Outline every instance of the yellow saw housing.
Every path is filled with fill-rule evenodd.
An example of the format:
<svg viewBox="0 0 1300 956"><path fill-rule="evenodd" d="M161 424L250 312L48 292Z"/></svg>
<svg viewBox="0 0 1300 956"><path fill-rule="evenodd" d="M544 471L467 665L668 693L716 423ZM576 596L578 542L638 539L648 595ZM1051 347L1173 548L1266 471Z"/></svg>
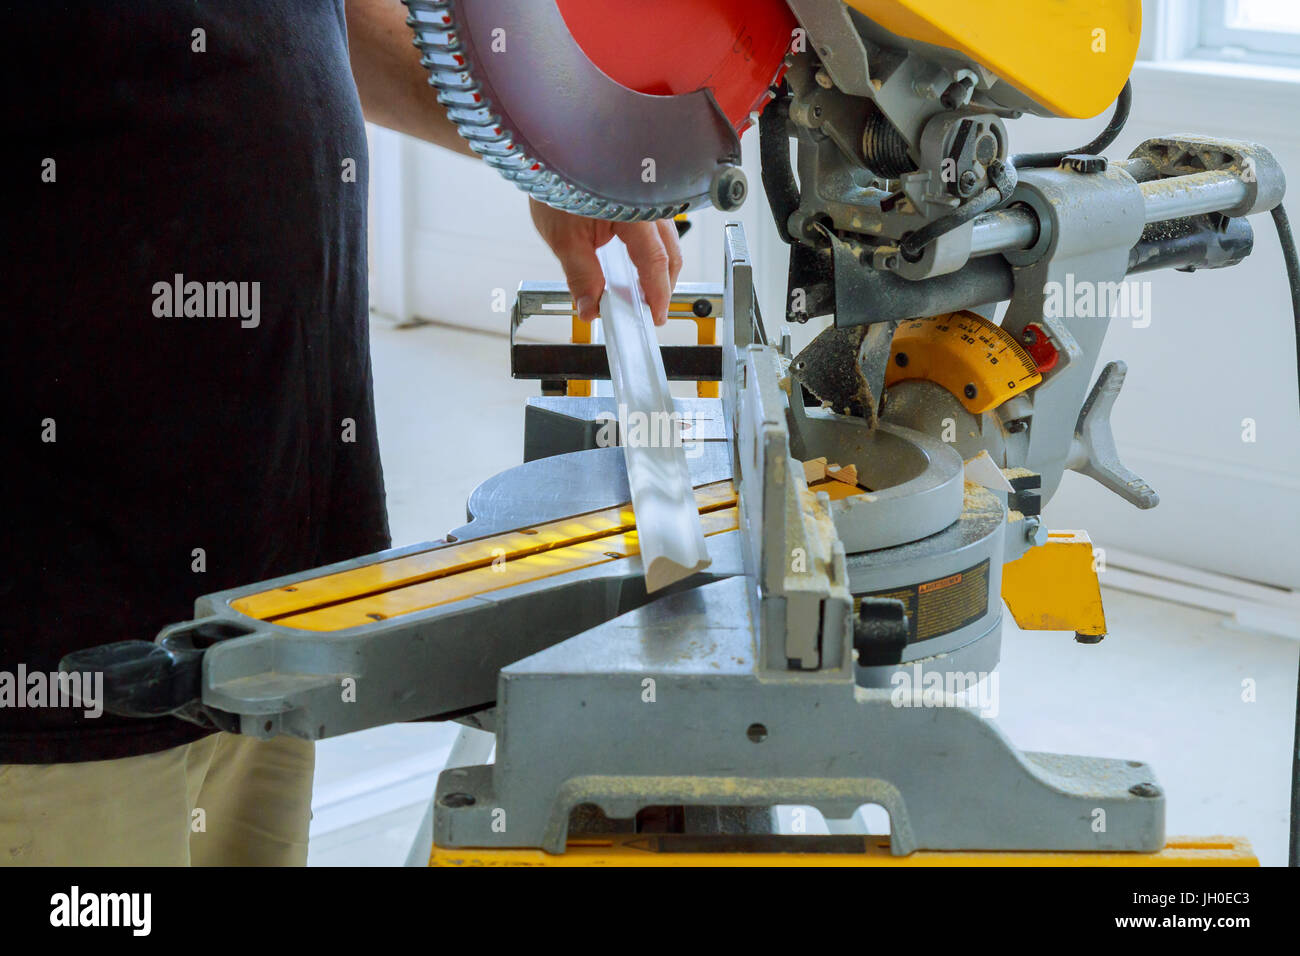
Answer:
<svg viewBox="0 0 1300 956"><path fill-rule="evenodd" d="M1116 99L1135 63L1141 30L1141 0L1090 0L1076 3L1063 0L1032 0L1016 3L972 3L968 0L844 0L849 5L885 29L901 37L961 52L1055 115L1064 118L1088 118L1100 114Z"/></svg>

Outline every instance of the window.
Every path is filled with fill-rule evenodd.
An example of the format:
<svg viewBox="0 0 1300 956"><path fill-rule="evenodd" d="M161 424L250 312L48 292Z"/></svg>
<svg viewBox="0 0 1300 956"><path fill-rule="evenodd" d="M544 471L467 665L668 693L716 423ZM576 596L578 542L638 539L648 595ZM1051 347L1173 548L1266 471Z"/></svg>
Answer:
<svg viewBox="0 0 1300 956"><path fill-rule="evenodd" d="M1216 59L1241 60L1292 66L1300 65L1300 2L1296 0L1200 0L1199 35L1195 55Z"/></svg>

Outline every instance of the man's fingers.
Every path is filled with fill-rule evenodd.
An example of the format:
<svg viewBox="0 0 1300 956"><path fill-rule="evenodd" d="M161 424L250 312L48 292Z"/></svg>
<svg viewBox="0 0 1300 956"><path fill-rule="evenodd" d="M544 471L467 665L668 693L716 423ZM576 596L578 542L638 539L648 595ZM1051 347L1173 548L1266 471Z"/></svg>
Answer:
<svg viewBox="0 0 1300 956"><path fill-rule="evenodd" d="M533 200L530 207L535 225L560 262L580 318L589 321L596 317L606 282L595 250L615 234L622 239L636 271L655 325L666 323L672 291L682 267L682 255L674 223L670 220L617 224L588 219L559 211Z"/></svg>
<svg viewBox="0 0 1300 956"><path fill-rule="evenodd" d="M535 226L560 263L580 318L590 322L597 317L600 299L604 289L604 278L595 250L613 235L607 224L588 219L555 209L530 197L530 212Z"/></svg>
<svg viewBox="0 0 1300 956"><path fill-rule="evenodd" d="M554 251L565 274L566 281L577 308L579 318L589 322L597 318L601 296L604 290L604 276L594 247L590 243L570 242L556 247Z"/></svg>
<svg viewBox="0 0 1300 956"><path fill-rule="evenodd" d="M616 225L616 232L626 245L631 259L637 270L640 282L655 325L665 324L671 294L670 257L656 222L641 222Z"/></svg>
<svg viewBox="0 0 1300 956"><path fill-rule="evenodd" d="M678 233L675 222L671 220L658 220L657 225L669 257L670 281L670 291L674 290L683 265L683 260Z"/></svg>

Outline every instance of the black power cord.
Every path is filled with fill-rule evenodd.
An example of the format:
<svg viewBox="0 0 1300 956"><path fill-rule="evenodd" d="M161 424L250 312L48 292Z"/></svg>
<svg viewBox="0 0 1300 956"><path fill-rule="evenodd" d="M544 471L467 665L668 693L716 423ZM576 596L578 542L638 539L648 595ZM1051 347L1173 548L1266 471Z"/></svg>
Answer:
<svg viewBox="0 0 1300 956"><path fill-rule="evenodd" d="M791 165L787 125L789 112L789 99L788 90L783 79L781 86L772 88L774 99L760 114L759 122L761 178L778 233L783 242L790 245L794 241L788 230L789 217L799 208L799 191Z"/></svg>
<svg viewBox="0 0 1300 956"><path fill-rule="evenodd" d="M918 261L926 247L937 239L997 206L1001 202L1009 200L1018 183L1018 177L1014 163L995 160L989 165L989 175L993 184L958 207L954 212L933 221L906 236L900 244L900 250L904 258L912 262Z"/></svg>
<svg viewBox="0 0 1300 956"><path fill-rule="evenodd" d="M1272 217L1276 228L1284 259L1291 296L1296 338L1297 360L1297 375L1300 380L1300 260L1288 217L1283 206L1279 204L1272 211ZM1295 728L1293 737L1288 866L1294 867L1300 866L1300 673L1298 671Z"/></svg>
<svg viewBox="0 0 1300 956"><path fill-rule="evenodd" d="M1066 156L1076 154L1098 155L1112 144L1126 125L1132 107L1132 93L1131 80L1126 82L1115 102L1115 109L1108 124L1096 138L1084 146L1068 151L1017 154L1011 157L1011 163L1019 169L1051 167L1058 166Z"/></svg>

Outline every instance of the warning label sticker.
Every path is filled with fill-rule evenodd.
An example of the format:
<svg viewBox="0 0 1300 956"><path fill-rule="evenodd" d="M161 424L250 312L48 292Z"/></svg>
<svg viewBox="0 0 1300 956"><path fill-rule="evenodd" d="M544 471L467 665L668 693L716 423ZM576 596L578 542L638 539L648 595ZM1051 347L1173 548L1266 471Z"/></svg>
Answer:
<svg viewBox="0 0 1300 956"><path fill-rule="evenodd" d="M869 593L863 596L897 599L904 603L909 622L909 644L942 636L974 622L987 613L989 601L989 560L985 559L978 564L959 572L936 579L902 587ZM855 616L860 607L860 596L855 596L854 605Z"/></svg>

